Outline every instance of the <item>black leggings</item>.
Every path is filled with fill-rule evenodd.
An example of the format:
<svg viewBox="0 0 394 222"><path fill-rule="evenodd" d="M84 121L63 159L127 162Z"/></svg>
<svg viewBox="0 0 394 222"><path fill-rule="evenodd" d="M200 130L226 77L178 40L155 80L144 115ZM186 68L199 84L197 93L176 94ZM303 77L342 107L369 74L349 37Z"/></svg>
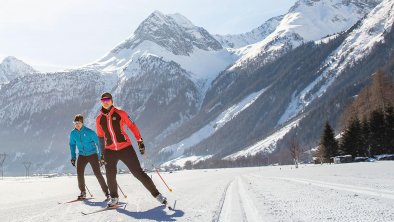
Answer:
<svg viewBox="0 0 394 222"><path fill-rule="evenodd" d="M84 173L87 163L91 163L90 164L95 175L104 193L108 192L108 187L101 173L100 168L99 162L97 154L91 154L93 155L85 156L79 155L77 161L77 171L78 183L79 189L82 191L80 192L85 191L85 184Z"/></svg>
<svg viewBox="0 0 394 222"><path fill-rule="evenodd" d="M111 197L118 197L116 176L117 170L117 164L120 159L125 165L126 165L133 175L135 177L140 181L151 194L155 198L158 194L159 196L159 192L151 179L141 168L140 163L134 150L132 146L128 147L117 151L105 149L105 161L107 162L106 167L106 175Z"/></svg>

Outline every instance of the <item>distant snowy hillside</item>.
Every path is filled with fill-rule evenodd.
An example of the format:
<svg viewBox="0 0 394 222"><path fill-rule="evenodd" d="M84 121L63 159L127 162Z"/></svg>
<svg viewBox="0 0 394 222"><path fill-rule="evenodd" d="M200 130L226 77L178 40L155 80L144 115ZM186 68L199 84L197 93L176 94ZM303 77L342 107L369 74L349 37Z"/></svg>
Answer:
<svg viewBox="0 0 394 222"><path fill-rule="evenodd" d="M38 72L31 67L31 66L16 58L15 57L9 56L4 59L0 65L0 88L2 84L6 84L18 77L19 77L27 75L36 73Z"/></svg>
<svg viewBox="0 0 394 222"><path fill-rule="evenodd" d="M214 37L221 43L223 47L232 48L238 48L243 47L247 45L250 45L263 40L264 39L275 30L284 16L277 16L279 17L275 17L268 20L262 25L257 28L256 28L251 31L246 33L234 35L230 34L226 35L215 35Z"/></svg>
<svg viewBox="0 0 394 222"><path fill-rule="evenodd" d="M361 22L360 27L354 30L345 40L338 49L333 52L331 56L324 61L321 66L322 74L319 76L305 88L299 92L295 92L291 102L285 112L280 119L278 123L281 124L285 122L289 119L295 116L315 99L321 97L327 90L327 89L343 71L346 68L353 66L369 54L375 45L384 41L384 36L388 31L392 29L394 21L394 15L393 11L394 7L394 2L390 0L385 0L370 12L367 17Z"/></svg>
<svg viewBox="0 0 394 222"><path fill-rule="evenodd" d="M385 0L375 7L379 1L333 1L299 1L283 19L277 29L262 42L271 42L263 49L278 49L285 54L270 54L278 57L269 63L266 57L259 53L250 64L246 59L238 69L234 68L239 61L231 68L220 74L213 82L205 97L201 110L190 122L177 130L170 138L178 138L174 141L166 140L161 153L172 152L171 158L180 157L184 159L211 155L215 158L236 157L254 155L260 152L270 152L285 146L287 135L296 129L307 144L316 139L321 125L325 118L335 119L352 96L350 88L355 91L368 81L370 75L391 58L392 46L393 2ZM267 87L271 86L262 96L219 129L215 130L217 119L231 107L239 103L250 95ZM271 41L275 32L298 37L298 44L289 43L281 44L290 39L275 38L275 41ZM377 54L381 57L381 61L367 65L359 62ZM332 111L330 117L318 118L318 110L327 109L328 105ZM281 46L291 46L283 51ZM343 71L345 73L343 78L338 78ZM279 48L275 48L271 43L278 44ZM387 44L386 50L381 44ZM327 34L334 34L327 38Z"/></svg>
<svg viewBox="0 0 394 222"><path fill-rule="evenodd" d="M283 18L275 30L263 40L252 45L238 49L238 54L244 55L228 70L233 70L239 68L241 69L257 57L260 57L258 67L272 60L303 43L310 41L318 40L326 36L347 30L374 8L382 0L356 0L352 1L346 0L300 0L295 4Z"/></svg>

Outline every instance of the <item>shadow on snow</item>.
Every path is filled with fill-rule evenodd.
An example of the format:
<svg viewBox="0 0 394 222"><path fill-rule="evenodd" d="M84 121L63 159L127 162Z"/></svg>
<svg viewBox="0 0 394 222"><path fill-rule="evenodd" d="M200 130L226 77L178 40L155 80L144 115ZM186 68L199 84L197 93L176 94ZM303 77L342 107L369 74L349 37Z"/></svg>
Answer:
<svg viewBox="0 0 394 222"><path fill-rule="evenodd" d="M137 219L143 219L159 221L176 221L176 220L184 215L184 212L176 209L172 210L165 211L166 207L164 206L158 206L158 207L146 211L134 212L132 211L128 211L126 206L126 209L120 208L115 210L121 213L134 218ZM100 206L104 207L106 205L106 201L99 202L95 202L87 200L83 201L86 205L93 206ZM119 203L123 204L127 203L121 202ZM172 212L169 215L168 212Z"/></svg>

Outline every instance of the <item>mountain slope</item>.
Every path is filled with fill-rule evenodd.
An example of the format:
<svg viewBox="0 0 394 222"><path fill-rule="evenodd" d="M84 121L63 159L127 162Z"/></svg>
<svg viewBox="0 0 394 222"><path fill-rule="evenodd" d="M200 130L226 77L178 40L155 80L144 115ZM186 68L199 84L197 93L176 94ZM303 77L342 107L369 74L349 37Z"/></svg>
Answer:
<svg viewBox="0 0 394 222"><path fill-rule="evenodd" d="M136 62L140 57L152 54L158 57L163 57L164 61L177 63L188 72L192 73L192 78L196 80L215 78L218 73L223 70L234 61L237 57L233 55L223 48L219 42L203 28L195 26L188 20L180 14L165 15L160 12L156 11L141 23L132 36L117 46L101 59L88 66L107 72L115 72L123 78L127 79L134 76L139 75L139 68Z"/></svg>
<svg viewBox="0 0 394 222"><path fill-rule="evenodd" d="M250 106L230 122L208 138L188 147L185 156L192 155L202 156L215 154L219 157L223 157L252 144L276 132L280 132L289 120L296 118L302 118L298 124L300 128L311 127L311 124L319 125L325 118L317 119L307 117L328 103L332 105L340 94L341 101L345 101L342 97L351 98L353 94L341 92L341 89L346 88L355 83L364 84L373 71L360 77L353 71L358 68L353 65L377 50L383 42L383 36L390 41L389 37L392 24L394 21L392 17L392 3L388 1L383 1L361 22L348 31L331 38L331 42L327 40L304 44L273 62L269 63L253 72L249 70L243 72L243 75L234 75L230 72L221 74L213 83L212 87L207 94L200 113L188 124L184 128L180 128L172 137L187 140L193 133L203 128L214 118L224 112L229 107L254 92L270 86L268 90ZM270 152L274 150L277 143L284 135L266 146L262 146L260 150L268 149ZM315 138L318 133L317 127L313 127L314 131L307 130L310 138ZM348 82L340 82L338 78L345 70ZM382 54L383 61L388 61L392 53L388 51ZM374 63L372 67L364 68L366 70L374 70L385 64ZM333 117L337 116L341 109L334 109L332 115ZM304 134L304 141L311 142ZM163 147L171 145L169 140ZM358 60L353 56L359 56ZM285 142L279 142L283 146ZM338 84L341 88L337 88Z"/></svg>
<svg viewBox="0 0 394 222"><path fill-rule="evenodd" d="M329 0L325 1L319 0L300 0L289 10L275 30L263 40L250 46L239 49L239 54L244 54L236 63L229 68L229 71L234 71L249 66L249 68L255 69L266 63L275 59L281 55L305 42L318 40L326 36L338 33L347 30L377 5L382 0Z"/></svg>
<svg viewBox="0 0 394 222"><path fill-rule="evenodd" d="M11 56L7 57L6 57L0 65L0 86L6 84L15 79L22 76L36 73L38 72L31 67L31 66L16 58Z"/></svg>
<svg viewBox="0 0 394 222"><path fill-rule="evenodd" d="M223 47L232 48L239 48L256 43L261 41L274 31L277 27L284 16L277 16L266 21L265 23L249 32L241 34L233 35L215 35L214 37L220 42Z"/></svg>

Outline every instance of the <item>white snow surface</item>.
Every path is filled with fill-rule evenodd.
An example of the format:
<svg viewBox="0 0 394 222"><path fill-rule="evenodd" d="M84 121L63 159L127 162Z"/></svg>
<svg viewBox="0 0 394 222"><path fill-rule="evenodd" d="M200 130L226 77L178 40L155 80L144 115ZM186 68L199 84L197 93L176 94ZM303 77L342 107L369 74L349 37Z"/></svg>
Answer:
<svg viewBox="0 0 394 222"><path fill-rule="evenodd" d="M166 147L160 150L160 152L172 152L170 159L174 159L183 155L184 151L196 144L207 138L213 134L222 127L255 102L269 87L268 87L256 92L251 94L238 103L232 106L223 112L214 120L209 123L193 134L189 137L175 144Z"/></svg>
<svg viewBox="0 0 394 222"><path fill-rule="evenodd" d="M198 222L202 221L231 222L247 221L252 222L275 221L378 221L391 221L394 216L394 175L391 171L394 167L394 161L379 161L371 163L355 163L339 165L301 165L297 170L292 166L276 166L249 168L220 169L177 171L173 173L160 173L174 192L168 191L156 173L149 173L160 192L167 197L172 206L176 200L175 210L171 211L160 205L141 184L130 174L122 174L117 176L119 185L128 197L126 200L121 194L120 202L128 203L125 209L118 209L85 216L80 212L90 212L100 209L105 206L104 197L95 176L86 176L86 183L95 198L86 201L67 204L57 204L74 199L79 193L76 176L71 176L44 178L40 177L30 178L13 178L7 177L0 181L0 190L4 191L0 197L0 213L2 221L13 222L52 221L57 222L82 221L86 222L115 221L181 221Z"/></svg>
<svg viewBox="0 0 394 222"><path fill-rule="evenodd" d="M278 141L284 137L290 130L297 126L299 122L302 118L300 118L293 121L282 127L264 139L254 144L224 158L222 159L235 159L239 157L244 157L256 155L258 152L270 153L276 149L276 145Z"/></svg>
<svg viewBox="0 0 394 222"><path fill-rule="evenodd" d="M342 72L345 68L353 65L370 53L373 47L384 40L384 34L393 27L394 19L394 2L391 0L385 0L370 12L366 19L362 21L360 27L351 32L341 45L323 62L321 66L322 74L300 92L293 92L292 100L288 107L278 122L280 124L297 115L315 99L320 97L325 93L328 88Z"/></svg>

